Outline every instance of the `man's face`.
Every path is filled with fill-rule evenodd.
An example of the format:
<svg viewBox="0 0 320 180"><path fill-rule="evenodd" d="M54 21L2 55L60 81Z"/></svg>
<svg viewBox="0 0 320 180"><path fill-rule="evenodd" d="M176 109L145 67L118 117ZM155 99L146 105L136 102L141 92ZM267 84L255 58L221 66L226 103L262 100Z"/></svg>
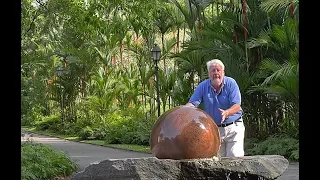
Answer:
<svg viewBox="0 0 320 180"><path fill-rule="evenodd" d="M211 66L210 65L209 72L209 76L211 80L213 86L217 86L221 85L224 75L224 71L220 65L215 64Z"/></svg>

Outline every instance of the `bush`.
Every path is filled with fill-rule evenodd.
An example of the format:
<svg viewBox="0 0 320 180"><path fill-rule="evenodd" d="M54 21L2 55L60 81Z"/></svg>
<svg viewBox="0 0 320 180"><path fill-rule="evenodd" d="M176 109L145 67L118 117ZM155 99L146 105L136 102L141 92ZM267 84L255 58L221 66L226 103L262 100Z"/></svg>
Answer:
<svg viewBox="0 0 320 180"><path fill-rule="evenodd" d="M106 136L105 139L107 144L116 144L121 143L120 140L123 137L124 133L128 133L128 131L124 131L125 125L124 127L124 123L127 119L127 117L124 117L121 112L122 111L116 111L108 115L105 120L105 124L101 125L104 127L105 127L106 132Z"/></svg>
<svg viewBox="0 0 320 180"><path fill-rule="evenodd" d="M78 132L81 132L83 127L79 126L79 124L71 122L64 122L63 126L64 127L59 130L59 131L64 134L67 135L76 135L80 133Z"/></svg>
<svg viewBox="0 0 320 180"><path fill-rule="evenodd" d="M21 119L21 125L26 126L30 126L31 124L31 126L35 124L35 122L40 121L41 121L42 117L43 117L41 111L42 113L43 108L41 106L37 105L34 106L28 110L25 114L22 114Z"/></svg>
<svg viewBox="0 0 320 180"><path fill-rule="evenodd" d="M36 122L35 125L36 129L39 130L43 131L47 130L51 130L59 132L61 129L61 119L60 115L50 115L52 116L43 117L42 120Z"/></svg>
<svg viewBox="0 0 320 180"><path fill-rule="evenodd" d="M248 149L246 149L246 155L281 155L288 159L288 160L295 161L299 161L299 140L290 137L284 136L272 136L270 137L269 137L265 140L261 142L257 143L253 143L253 148L251 145L251 149L247 144Z"/></svg>
<svg viewBox="0 0 320 180"><path fill-rule="evenodd" d="M91 127L90 126L86 126L84 129L83 127L79 134L79 138L82 140L86 140L90 137L92 137L94 132L93 131Z"/></svg>
<svg viewBox="0 0 320 180"><path fill-rule="evenodd" d="M32 142L26 142L21 145L21 180L33 180L46 179L50 179L57 176L69 176L78 169L78 167L75 162L70 159L65 153L60 151L56 151L50 147L50 146Z"/></svg>
<svg viewBox="0 0 320 180"><path fill-rule="evenodd" d="M107 130L106 127L102 126L98 127L93 129L93 136L96 137L94 138L98 140L102 140L106 139L107 134Z"/></svg>
<svg viewBox="0 0 320 180"><path fill-rule="evenodd" d="M124 111L116 111L111 114L107 117L105 128L106 132L106 143L111 144L130 144L145 145L149 145L149 141L152 128L155 118L148 117L146 118L142 110L138 108L129 108Z"/></svg>
<svg viewBox="0 0 320 180"><path fill-rule="evenodd" d="M259 139L257 138L245 138L244 143L244 148L245 150L254 148L257 143L259 143Z"/></svg>

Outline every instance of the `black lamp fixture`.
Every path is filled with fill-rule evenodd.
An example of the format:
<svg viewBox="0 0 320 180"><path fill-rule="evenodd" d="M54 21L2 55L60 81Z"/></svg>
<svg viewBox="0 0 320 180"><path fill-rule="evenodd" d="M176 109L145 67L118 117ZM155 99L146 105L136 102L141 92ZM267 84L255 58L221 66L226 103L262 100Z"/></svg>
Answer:
<svg viewBox="0 0 320 180"><path fill-rule="evenodd" d="M160 117L160 101L159 96L160 98L159 91L159 86L158 69L158 62L160 59L161 53L161 49L156 45L158 44L154 44L154 46L151 51L152 52L152 56L155 63L155 69L156 83L157 97L156 101L157 99L158 113L158 117Z"/></svg>
<svg viewBox="0 0 320 180"><path fill-rule="evenodd" d="M60 83L59 84L60 95L60 99L61 115L61 119L63 123L64 120L64 112L63 108L64 110L63 100L62 89L61 85L62 81L61 82L61 77L64 71L63 67L61 65L57 67L56 72L56 73L59 78Z"/></svg>
<svg viewBox="0 0 320 180"><path fill-rule="evenodd" d="M160 59L161 51L161 50L156 43L155 45L154 43L154 46L151 51L152 53L153 60L155 61L156 64Z"/></svg>
<svg viewBox="0 0 320 180"><path fill-rule="evenodd" d="M57 76L60 77L62 76L63 71L63 67L62 66L58 66L56 70Z"/></svg>

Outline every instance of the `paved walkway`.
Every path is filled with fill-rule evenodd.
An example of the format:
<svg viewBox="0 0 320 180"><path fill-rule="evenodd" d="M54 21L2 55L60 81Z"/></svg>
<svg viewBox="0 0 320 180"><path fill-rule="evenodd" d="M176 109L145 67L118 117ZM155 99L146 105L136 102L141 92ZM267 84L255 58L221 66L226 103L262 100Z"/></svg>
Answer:
<svg viewBox="0 0 320 180"><path fill-rule="evenodd" d="M43 135L39 135L33 134L31 138L29 134L25 132L21 132L25 134L22 138L21 136L21 141L26 141L27 139L47 145L51 145L54 149L63 151L67 153L79 166L79 171L83 170L91 163L101 160L107 159L130 158L145 157L149 157L153 155L149 154L123 150L114 148L110 148L97 145L93 145L84 143L76 142Z"/></svg>
<svg viewBox="0 0 320 180"><path fill-rule="evenodd" d="M67 153L80 167L79 171L83 170L91 163L101 160L110 159L129 158L150 157L153 155L149 154L130 151L94 145L84 143L76 142L60 139L53 137L42 135L33 134L30 138L30 134L21 130L24 135L21 139L21 142L24 142L28 139L33 141L52 146L54 149L63 151ZM293 164L290 164L288 168L281 177L276 180L299 180L299 166L298 162Z"/></svg>

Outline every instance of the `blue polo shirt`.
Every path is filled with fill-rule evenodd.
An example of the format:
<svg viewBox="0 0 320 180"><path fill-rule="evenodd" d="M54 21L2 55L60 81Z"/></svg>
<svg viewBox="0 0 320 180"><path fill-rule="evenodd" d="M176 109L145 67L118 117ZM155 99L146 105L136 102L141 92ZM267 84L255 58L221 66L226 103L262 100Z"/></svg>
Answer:
<svg viewBox="0 0 320 180"><path fill-rule="evenodd" d="M230 77L224 76L223 81L223 85L221 89L219 94L216 94L210 82L211 81L209 78L201 82L196 88L192 96L190 97L189 102L198 107L202 101L204 105L204 111L208 113L213 119L217 125L220 125L222 118L221 113L218 108L225 110L230 108L233 104L241 104L241 94L238 85L234 79ZM230 123L236 120L242 116L242 108L240 108L240 111L228 117L223 123L224 124Z"/></svg>

